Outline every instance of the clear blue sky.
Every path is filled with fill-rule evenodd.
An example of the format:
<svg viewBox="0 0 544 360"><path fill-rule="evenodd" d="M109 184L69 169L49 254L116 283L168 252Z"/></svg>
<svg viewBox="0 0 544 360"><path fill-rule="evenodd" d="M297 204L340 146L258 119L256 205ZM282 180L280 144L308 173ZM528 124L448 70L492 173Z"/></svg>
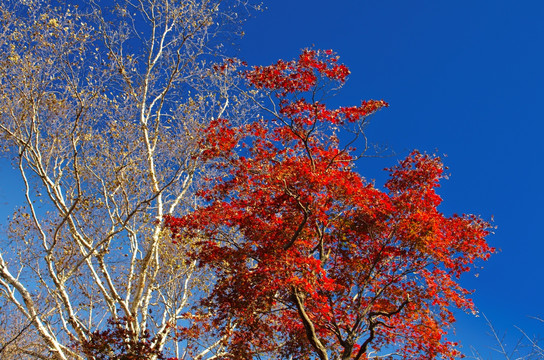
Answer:
<svg viewBox="0 0 544 360"><path fill-rule="evenodd" d="M544 90L544 0L466 0L449 1L435 0L393 1L381 0L266 0L267 10L249 20L245 28L246 36L241 40L239 56L251 64L269 64L280 58L288 60L296 56L303 47L334 49L353 72L343 91L332 101L337 104L356 105L363 99L385 99L391 107L374 116L367 133L372 142L388 146L397 153L396 157L365 160L358 165L361 172L381 184L384 179L381 169L392 165L412 149L443 154L451 176L439 192L445 200L442 210L446 213L477 213L489 220L493 215L497 231L488 240L501 251L485 263L477 278L471 275L463 278L463 285L476 290L474 297L477 307L490 318L498 329L509 332L508 342L519 335L513 326L517 325L532 333L544 334L544 326L528 316L544 316L544 282L543 278L544 240L541 229L544 217L542 179L544 119L542 113ZM485 353L492 342L487 336L483 319L460 314L456 334L467 349L471 344ZM17 199L14 189L18 189L3 160L0 169L0 213L3 221Z"/></svg>
<svg viewBox="0 0 544 360"><path fill-rule="evenodd" d="M470 275L463 278L463 285L476 290L474 297L477 307L490 318L497 328L508 332L508 344L519 335L513 325L544 335L544 325L527 316L544 316L544 282L543 278L544 240L541 229L544 222L543 194L544 118L542 112L544 89L544 1L468 0L446 1L436 0L416 1L358 0L329 1L321 0L269 0L264 2L268 9L250 20L245 28L246 34L240 46L240 56L251 64L269 64L280 58L291 59L306 47L335 50L352 72L346 86L334 100L336 104L355 105L362 99L385 99L391 107L374 116L367 133L371 141L388 146L397 153L396 158L368 159L359 164L360 171L367 177L383 184L382 168L390 166L413 149L443 154L451 176L443 185L440 192L445 201L441 209L446 213L477 213L489 220L493 215L497 230L488 240L501 251L485 264L478 277ZM460 314L456 333L465 346L473 345L488 354L487 345L492 342L486 335L486 326L482 319Z"/></svg>

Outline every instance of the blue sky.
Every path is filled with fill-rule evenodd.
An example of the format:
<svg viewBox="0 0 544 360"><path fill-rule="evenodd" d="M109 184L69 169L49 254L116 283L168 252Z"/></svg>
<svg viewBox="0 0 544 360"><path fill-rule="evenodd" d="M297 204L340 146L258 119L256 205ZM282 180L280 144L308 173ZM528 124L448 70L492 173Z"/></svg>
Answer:
<svg viewBox="0 0 544 360"><path fill-rule="evenodd" d="M464 0L450 1L432 0L398 1L357 0L332 1L316 0L270 0L264 2L268 10L251 18L245 28L246 35L240 45L240 57L252 64L269 64L280 58L291 60L305 47L335 50L352 73L345 88L331 101L336 104L355 105L362 99L385 99L391 107L374 116L367 132L370 140L394 150L397 155L393 157L363 160L358 166L363 175L381 184L385 178L381 169L390 166L413 149L447 155L445 159L451 178L443 183L440 193L445 200L441 210L446 213L474 213L493 220L497 228L489 243L502 250L485 263L478 276L468 275L462 279L464 286L477 290L473 297L477 306L501 332L506 331L508 344L521 335L513 326L519 326L531 334L544 334L544 325L528 317L543 316L544 283L542 270L544 243L541 229L544 217L542 179L544 118L542 112L544 89L544 1ZM486 334L484 319L460 314L456 333L467 351L471 344L487 355L492 341Z"/></svg>

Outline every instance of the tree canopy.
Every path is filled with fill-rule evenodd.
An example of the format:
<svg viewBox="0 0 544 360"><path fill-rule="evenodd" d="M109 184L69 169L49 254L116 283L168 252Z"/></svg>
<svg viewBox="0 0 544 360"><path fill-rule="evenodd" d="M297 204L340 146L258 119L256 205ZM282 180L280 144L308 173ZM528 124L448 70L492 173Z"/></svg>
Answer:
<svg viewBox="0 0 544 360"><path fill-rule="evenodd" d="M182 244L189 239L199 239L191 257L202 267L212 269L215 279L211 293L197 305L202 313L192 332L202 327L221 336L228 335L228 354L223 358L246 359L266 357L282 359L365 359L388 351L403 358L454 358L460 355L455 344L447 340L447 331L454 320L452 308L474 311L469 292L458 284L460 275L469 270L474 261L488 258L493 249L485 242L490 224L473 215L446 216L437 209L442 200L436 192L445 167L438 157L415 151L389 171L390 178L381 191L356 171L356 139L364 137L363 128L369 116L389 104L381 100L364 101L358 106L329 109L323 101L329 91L343 85L349 72L332 51L304 50L297 60L255 67L243 73L252 88L264 92L269 103L260 102L264 116L242 126L235 126L227 119L216 119L206 129L202 155L221 171L221 176L211 177L197 194L204 202L195 211L182 217L167 217L166 224L172 231L175 244Z"/></svg>

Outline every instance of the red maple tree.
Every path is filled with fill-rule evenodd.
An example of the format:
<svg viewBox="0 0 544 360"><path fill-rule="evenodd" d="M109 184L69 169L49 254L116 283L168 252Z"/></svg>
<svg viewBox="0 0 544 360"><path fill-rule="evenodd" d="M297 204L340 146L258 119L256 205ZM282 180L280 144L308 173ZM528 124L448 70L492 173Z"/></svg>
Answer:
<svg viewBox="0 0 544 360"><path fill-rule="evenodd" d="M473 215L446 216L437 209L442 199L435 193L445 168L439 158L415 151L393 168L382 192L353 169L357 153L352 144L341 146L341 134L361 135L367 117L388 104L383 101L365 101L359 106L330 109L320 100L324 94L344 83L349 71L331 51L304 50L297 60L258 67L244 73L251 85L269 95L273 105L265 109L273 119L261 120L236 128L228 120L220 119L209 123L201 155L211 161L226 175L208 180L207 187L199 192L204 204L189 215L164 220L178 242L189 236L201 239L193 256L215 273L212 294L201 303L201 325L223 337L229 350L224 359L249 359L266 357L281 359L367 359L374 354L426 359L441 358L452 359L460 355L455 344L445 338L453 319L452 308L474 310L468 292L458 284L460 275L469 270L475 260L488 258L493 249L485 242L490 224Z"/></svg>

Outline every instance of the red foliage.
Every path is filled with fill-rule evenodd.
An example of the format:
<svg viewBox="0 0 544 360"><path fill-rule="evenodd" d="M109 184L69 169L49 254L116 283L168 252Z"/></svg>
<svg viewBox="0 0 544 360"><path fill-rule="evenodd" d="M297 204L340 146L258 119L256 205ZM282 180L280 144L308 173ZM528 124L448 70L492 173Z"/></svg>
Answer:
<svg viewBox="0 0 544 360"><path fill-rule="evenodd" d="M315 99L317 92L331 83L343 83L350 71L330 53L307 50L297 60L253 69L245 74L255 88L268 90L277 97L276 118L269 122L257 121L242 128L229 128L227 120L210 124L209 145L203 155L229 171L230 176L209 181L209 187L199 192L206 204L187 216L166 219L166 224L178 238L193 236L202 239L194 255L200 263L214 271L216 278L212 294L200 305L211 308L211 327L220 335L228 333L229 359L249 359L266 354L277 359L366 359L370 352L393 350L404 358L456 358L460 353L445 337L449 325L453 322L452 307L473 310L467 291L458 284L459 277L476 259L487 259L493 249L486 244L489 224L473 215L447 217L438 210L441 199L435 192L444 171L440 158L415 152L390 170L391 177L381 192L353 169L353 148L341 148L336 133L351 124L361 124L367 116L387 105L384 101L367 101L358 106L331 110Z"/></svg>
<svg viewBox="0 0 544 360"><path fill-rule="evenodd" d="M148 360L152 359L163 360L179 360L176 358L168 358L163 355L161 350L152 345L158 342L146 332L139 336L127 326L127 322L123 318L115 320L113 319L108 320L108 329L93 332L87 341L77 345L89 359L96 360Z"/></svg>

